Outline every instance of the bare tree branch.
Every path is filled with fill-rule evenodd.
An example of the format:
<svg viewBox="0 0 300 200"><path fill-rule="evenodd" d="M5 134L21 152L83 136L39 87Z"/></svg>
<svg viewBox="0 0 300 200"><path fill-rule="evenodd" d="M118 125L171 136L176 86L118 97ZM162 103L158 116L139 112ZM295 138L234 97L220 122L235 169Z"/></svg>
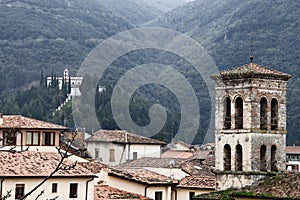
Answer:
<svg viewBox="0 0 300 200"><path fill-rule="evenodd" d="M61 148L57 148L58 151L61 157L61 158L55 169L51 172L51 174L46 177L37 185L30 191L18 200L23 200L27 198L29 196L45 183L48 179L52 177L57 171L62 170L69 170L75 167L76 166L76 162L70 166L68 168L67 166L63 164L64 160L70 156L72 155L70 153L69 155L70 148L71 150L71 145L74 141L76 137L77 133L76 131L72 133L72 139L71 137L70 142L67 146L66 150L63 151ZM53 198L56 199L56 198L57 197Z"/></svg>

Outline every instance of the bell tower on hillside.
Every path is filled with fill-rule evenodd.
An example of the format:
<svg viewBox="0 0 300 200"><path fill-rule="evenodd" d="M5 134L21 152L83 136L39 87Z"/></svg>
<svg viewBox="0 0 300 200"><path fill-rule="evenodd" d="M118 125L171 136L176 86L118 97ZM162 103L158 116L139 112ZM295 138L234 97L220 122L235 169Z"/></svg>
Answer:
<svg viewBox="0 0 300 200"><path fill-rule="evenodd" d="M216 187L217 191L230 188L240 188L253 183L260 179L273 174L272 172L284 171L286 157L285 153L286 141L286 85L291 76L285 73L263 67L252 62L252 58L250 63L237 68L227 70L211 76L215 81L216 98L215 105L215 123Z"/></svg>

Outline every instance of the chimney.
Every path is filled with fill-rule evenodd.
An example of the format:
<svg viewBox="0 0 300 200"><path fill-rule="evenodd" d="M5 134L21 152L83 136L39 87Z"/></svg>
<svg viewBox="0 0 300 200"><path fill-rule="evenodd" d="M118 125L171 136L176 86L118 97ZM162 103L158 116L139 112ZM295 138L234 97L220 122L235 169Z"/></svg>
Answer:
<svg viewBox="0 0 300 200"><path fill-rule="evenodd" d="M0 113L0 125L3 125L3 115L4 114Z"/></svg>

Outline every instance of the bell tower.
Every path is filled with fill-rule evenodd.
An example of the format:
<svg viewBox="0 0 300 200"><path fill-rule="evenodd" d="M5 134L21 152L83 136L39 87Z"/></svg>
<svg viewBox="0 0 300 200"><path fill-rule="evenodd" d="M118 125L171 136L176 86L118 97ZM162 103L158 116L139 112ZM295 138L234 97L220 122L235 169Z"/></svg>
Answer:
<svg viewBox="0 0 300 200"><path fill-rule="evenodd" d="M273 175L278 171L284 171L286 157L285 153L286 141L286 88L287 82L291 77L290 75L255 64L252 59L250 63L236 68L220 72L211 76L215 81L215 99L215 124L216 188L218 190L222 190L230 188L240 188L253 183L267 176Z"/></svg>

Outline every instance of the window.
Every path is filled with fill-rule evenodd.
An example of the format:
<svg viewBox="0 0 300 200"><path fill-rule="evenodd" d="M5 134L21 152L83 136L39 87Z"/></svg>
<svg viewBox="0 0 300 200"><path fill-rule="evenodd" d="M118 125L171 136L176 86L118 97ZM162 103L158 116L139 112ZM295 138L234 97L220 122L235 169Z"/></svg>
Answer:
<svg viewBox="0 0 300 200"><path fill-rule="evenodd" d="M193 200L193 196L195 196L195 192L189 192L189 200Z"/></svg>
<svg viewBox="0 0 300 200"><path fill-rule="evenodd" d="M278 171L277 166L276 155L277 147L274 145L272 145L271 150L271 171L276 171L276 172Z"/></svg>
<svg viewBox="0 0 300 200"><path fill-rule="evenodd" d="M137 158L137 152L133 152L133 160L136 160Z"/></svg>
<svg viewBox="0 0 300 200"><path fill-rule="evenodd" d="M15 199L19 199L24 196L25 186L25 184L16 184L15 193Z"/></svg>
<svg viewBox="0 0 300 200"><path fill-rule="evenodd" d="M16 145L16 133L14 132L4 132L3 135L3 145Z"/></svg>
<svg viewBox="0 0 300 200"><path fill-rule="evenodd" d="M241 97L237 97L239 98L236 98L235 105L235 129L243 129L243 101Z"/></svg>
<svg viewBox="0 0 300 200"><path fill-rule="evenodd" d="M262 99L261 97L260 106L260 129L262 129L266 130L267 128L267 101L265 97L263 97Z"/></svg>
<svg viewBox="0 0 300 200"><path fill-rule="evenodd" d="M155 192L155 200L162 200L162 198L163 192L159 191L160 192Z"/></svg>
<svg viewBox="0 0 300 200"><path fill-rule="evenodd" d="M58 184L56 183L52 183L52 193L57 193Z"/></svg>
<svg viewBox="0 0 300 200"><path fill-rule="evenodd" d="M266 160L266 146L264 145L262 145L260 149L260 171L267 171Z"/></svg>
<svg viewBox="0 0 300 200"><path fill-rule="evenodd" d="M99 148L95 148L95 158L98 159L99 157Z"/></svg>
<svg viewBox="0 0 300 200"><path fill-rule="evenodd" d="M114 149L110 149L110 154L109 161L111 162L115 162L115 150Z"/></svg>
<svg viewBox="0 0 300 200"><path fill-rule="evenodd" d="M55 142L55 133L51 132L44 132L43 135L43 145L50 146L54 146Z"/></svg>
<svg viewBox="0 0 300 200"><path fill-rule="evenodd" d="M229 97L226 97L224 101L224 109L225 107L224 115L225 113L224 120L224 129L230 129L231 127L231 102Z"/></svg>
<svg viewBox="0 0 300 200"><path fill-rule="evenodd" d="M27 132L26 135L26 145L39 145L39 132Z"/></svg>
<svg viewBox="0 0 300 200"><path fill-rule="evenodd" d="M224 171L230 171L231 169L231 149L230 145L226 144L224 147Z"/></svg>
<svg viewBox="0 0 300 200"><path fill-rule="evenodd" d="M271 130L277 130L278 128L278 103L277 99L275 99L273 98L271 102Z"/></svg>
<svg viewBox="0 0 300 200"><path fill-rule="evenodd" d="M236 144L236 171L242 171L243 169L243 156L242 147L239 143L237 146Z"/></svg>
<svg viewBox="0 0 300 200"><path fill-rule="evenodd" d="M77 198L78 194L77 196L78 187L78 184L76 183L70 183L70 184L69 198Z"/></svg>

